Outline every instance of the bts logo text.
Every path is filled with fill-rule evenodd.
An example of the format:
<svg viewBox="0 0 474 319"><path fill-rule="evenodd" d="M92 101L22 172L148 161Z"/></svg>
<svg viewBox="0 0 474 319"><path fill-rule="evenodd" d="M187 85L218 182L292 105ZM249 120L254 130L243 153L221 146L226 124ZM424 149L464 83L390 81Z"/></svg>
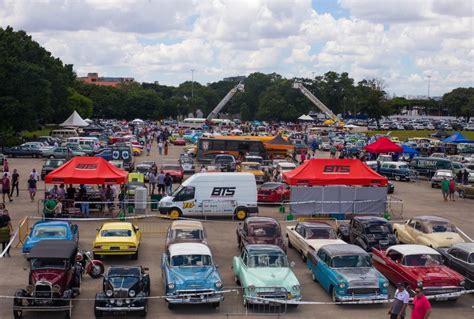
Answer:
<svg viewBox="0 0 474 319"><path fill-rule="evenodd" d="M230 197L234 196L236 188L237 187L214 187L212 191L211 196L220 197Z"/></svg>
<svg viewBox="0 0 474 319"><path fill-rule="evenodd" d="M332 165L328 165L324 167L323 173L349 173L350 171L350 166Z"/></svg>

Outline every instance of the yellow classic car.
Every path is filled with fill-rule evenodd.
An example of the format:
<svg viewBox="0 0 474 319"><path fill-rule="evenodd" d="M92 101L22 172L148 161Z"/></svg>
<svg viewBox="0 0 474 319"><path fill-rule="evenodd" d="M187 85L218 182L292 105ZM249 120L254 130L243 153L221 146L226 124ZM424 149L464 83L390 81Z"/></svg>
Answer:
<svg viewBox="0 0 474 319"><path fill-rule="evenodd" d="M97 234L93 244L93 251L94 259L98 259L104 255L131 255L132 259L134 260L138 259L139 246L141 238L141 234L139 228L134 224L127 222L108 222L110 223L105 223L97 230Z"/></svg>
<svg viewBox="0 0 474 319"><path fill-rule="evenodd" d="M237 166L237 171L242 172L252 173L255 177L256 182L259 183L263 183L264 181L264 173L260 163L256 162L242 162Z"/></svg>
<svg viewBox="0 0 474 319"><path fill-rule="evenodd" d="M420 244L435 248L449 247L455 244L464 242L463 238L458 234L456 226L447 219L435 216L419 216L410 219L402 224L397 223L393 224L394 233L400 242L406 244Z"/></svg>

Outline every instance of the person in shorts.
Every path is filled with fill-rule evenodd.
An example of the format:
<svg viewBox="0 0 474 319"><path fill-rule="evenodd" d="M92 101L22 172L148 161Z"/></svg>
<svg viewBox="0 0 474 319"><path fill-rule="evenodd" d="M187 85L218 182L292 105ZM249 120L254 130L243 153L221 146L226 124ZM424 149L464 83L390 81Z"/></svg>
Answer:
<svg viewBox="0 0 474 319"><path fill-rule="evenodd" d="M449 180L446 178L444 178L441 182L441 189L444 201L448 201L449 191Z"/></svg>
<svg viewBox="0 0 474 319"><path fill-rule="evenodd" d="M409 303L410 296L406 289L406 284L404 283L398 283L397 285L397 289L395 292L394 298L388 313L390 315L390 319L405 319L406 309Z"/></svg>
<svg viewBox="0 0 474 319"><path fill-rule="evenodd" d="M449 186L448 184L449 190L449 200L454 201L455 201L455 194L456 184L454 178L451 178L449 181Z"/></svg>
<svg viewBox="0 0 474 319"><path fill-rule="evenodd" d="M37 180L33 174L31 174L30 177L27 182L28 184L28 188L30 196L31 201L32 203L35 199L35 197L37 190Z"/></svg>
<svg viewBox="0 0 474 319"><path fill-rule="evenodd" d="M10 191L11 183L9 176L8 178L8 173L4 173L3 177L1 180L2 189L3 203L5 203L5 195L7 196L10 202L13 201L10 195Z"/></svg>

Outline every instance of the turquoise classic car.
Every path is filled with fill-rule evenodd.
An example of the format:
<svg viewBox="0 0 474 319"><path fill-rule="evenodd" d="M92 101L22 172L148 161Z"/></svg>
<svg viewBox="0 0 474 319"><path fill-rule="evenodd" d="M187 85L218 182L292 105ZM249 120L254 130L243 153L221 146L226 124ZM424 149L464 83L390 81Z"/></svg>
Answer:
<svg viewBox="0 0 474 319"><path fill-rule="evenodd" d="M244 305L253 304L272 304L272 300L298 301L302 299L299 282L292 270L293 265L289 265L286 253L280 247L273 245L251 244L243 247L240 256L234 256L232 267L235 277L236 283L241 285L243 288ZM297 306L297 304L292 305Z"/></svg>
<svg viewBox="0 0 474 319"><path fill-rule="evenodd" d="M46 240L74 240L78 243L79 237L78 225L72 224L66 221L46 221L42 220L35 223L31 229L29 234L26 239L23 245L23 254L28 254L30 251L38 242Z"/></svg>
<svg viewBox="0 0 474 319"><path fill-rule="evenodd" d="M213 261L210 249L207 245L200 243L176 243L170 245L167 250L162 256L161 267L163 280L168 308L171 309L177 304L210 304L216 309L224 298L223 291L223 284L217 268Z"/></svg>
<svg viewBox="0 0 474 319"><path fill-rule="evenodd" d="M359 246L348 244L330 244L321 247L316 254L313 252L308 254L307 265L312 273L313 281L318 281L323 288L332 295L333 302L350 301L375 300L387 300L389 283L387 279L373 267L370 255Z"/></svg>

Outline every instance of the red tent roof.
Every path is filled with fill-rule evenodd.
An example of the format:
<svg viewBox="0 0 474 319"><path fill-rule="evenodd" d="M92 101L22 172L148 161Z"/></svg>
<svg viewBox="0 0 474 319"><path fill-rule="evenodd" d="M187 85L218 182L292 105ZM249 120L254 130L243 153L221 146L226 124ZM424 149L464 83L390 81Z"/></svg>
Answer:
<svg viewBox="0 0 474 319"><path fill-rule="evenodd" d="M388 182L387 178L378 174L358 159L312 159L307 161L295 169L289 172L283 174L284 181L291 185L352 185L369 186L373 185L386 186Z"/></svg>
<svg viewBox="0 0 474 319"><path fill-rule="evenodd" d="M387 153L392 152L397 153L401 153L403 152L403 148L385 137L381 137L376 141L364 147L364 149L371 153Z"/></svg>
<svg viewBox="0 0 474 319"><path fill-rule="evenodd" d="M45 183L50 184L122 184L126 182L128 174L127 172L111 164L107 161L100 157L75 157L50 173L45 178Z"/></svg>

